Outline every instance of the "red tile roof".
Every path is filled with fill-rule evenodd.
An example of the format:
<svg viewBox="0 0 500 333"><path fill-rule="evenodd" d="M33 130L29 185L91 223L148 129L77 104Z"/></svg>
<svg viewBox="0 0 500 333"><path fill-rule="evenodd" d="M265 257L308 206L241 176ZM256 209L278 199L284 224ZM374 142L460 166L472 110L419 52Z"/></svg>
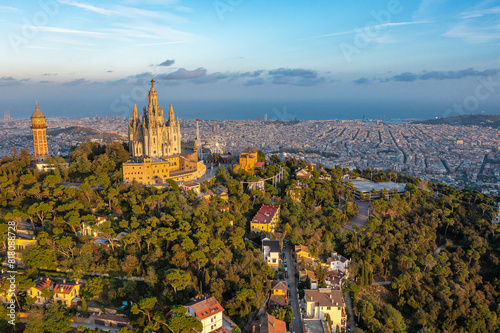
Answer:
<svg viewBox="0 0 500 333"><path fill-rule="evenodd" d="M286 323L283 321L277 319L273 316L266 313L258 322L256 322L252 328L252 332L257 333L287 333L286 327Z"/></svg>
<svg viewBox="0 0 500 333"><path fill-rule="evenodd" d="M263 224L270 223L275 214L279 211L279 206L273 206L263 205L257 213L251 222Z"/></svg>
<svg viewBox="0 0 500 333"><path fill-rule="evenodd" d="M67 284L63 283L61 284L56 284L54 290L56 294L69 294L74 289L75 285L73 284Z"/></svg>
<svg viewBox="0 0 500 333"><path fill-rule="evenodd" d="M255 167L261 167L266 163L264 162L256 162L255 165Z"/></svg>
<svg viewBox="0 0 500 333"><path fill-rule="evenodd" d="M48 278L40 278L35 281L35 288L41 291L46 288L49 287L55 283Z"/></svg>
<svg viewBox="0 0 500 333"><path fill-rule="evenodd" d="M206 319L204 318L210 317L220 312L224 311L224 310L217 300L213 296L208 298L204 298L196 300L184 306L191 307L195 313L199 320Z"/></svg>

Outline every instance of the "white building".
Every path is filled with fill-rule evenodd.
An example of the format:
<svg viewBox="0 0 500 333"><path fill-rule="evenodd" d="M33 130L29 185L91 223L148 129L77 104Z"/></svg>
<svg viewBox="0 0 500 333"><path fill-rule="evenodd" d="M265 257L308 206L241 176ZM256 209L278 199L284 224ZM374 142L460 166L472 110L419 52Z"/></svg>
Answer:
<svg viewBox="0 0 500 333"><path fill-rule="evenodd" d="M347 269L349 266L350 262L351 261L346 258L341 255L340 255L335 252L333 252L329 258L327 260L328 270L330 271L334 271L341 272L345 274L347 274Z"/></svg>
<svg viewBox="0 0 500 333"><path fill-rule="evenodd" d="M268 240L263 240L262 243L262 250L264 258L268 265L272 267L272 268L276 270L279 268L280 262L280 258L281 248L279 242L280 241Z"/></svg>
<svg viewBox="0 0 500 333"><path fill-rule="evenodd" d="M223 324L223 310L224 310L217 300L213 297L206 297L197 299L190 303L185 305L187 312L187 316L195 316L197 320L201 321L203 328L202 333L208 333L217 331L222 330Z"/></svg>

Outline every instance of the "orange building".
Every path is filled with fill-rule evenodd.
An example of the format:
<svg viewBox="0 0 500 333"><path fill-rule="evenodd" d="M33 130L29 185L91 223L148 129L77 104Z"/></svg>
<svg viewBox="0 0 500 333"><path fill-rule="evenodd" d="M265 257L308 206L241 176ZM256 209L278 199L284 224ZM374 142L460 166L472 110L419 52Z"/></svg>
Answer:
<svg viewBox="0 0 500 333"><path fill-rule="evenodd" d="M31 117L32 126L31 128L33 132L34 150L34 154L35 158L42 160L48 155L48 148L46 134L46 127L47 129L45 118L43 114L39 109L38 105L36 103L36 109L33 113Z"/></svg>
<svg viewBox="0 0 500 333"><path fill-rule="evenodd" d="M250 148L247 149L241 152L239 159L239 165L235 168L238 169L242 169L246 171L247 172L253 172L254 169L258 160L258 149Z"/></svg>

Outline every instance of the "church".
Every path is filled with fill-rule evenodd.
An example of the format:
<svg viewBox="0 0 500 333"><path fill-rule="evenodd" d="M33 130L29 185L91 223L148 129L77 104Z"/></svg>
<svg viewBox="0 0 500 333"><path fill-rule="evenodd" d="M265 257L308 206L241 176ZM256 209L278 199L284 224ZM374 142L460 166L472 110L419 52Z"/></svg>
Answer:
<svg viewBox="0 0 500 333"><path fill-rule="evenodd" d="M143 108L143 115L141 119L135 104L132 117L128 123L129 150L131 157L129 161L123 164L123 178L125 182L136 182L147 185L163 185L168 178L178 182L189 181L202 177L206 171L206 167L203 163L198 161L197 146L193 148L194 152L190 154L182 154L181 145L180 118L176 117L171 103L167 120L165 120L163 107L159 107L157 93L154 87L154 80L152 80L148 98L148 105Z"/></svg>

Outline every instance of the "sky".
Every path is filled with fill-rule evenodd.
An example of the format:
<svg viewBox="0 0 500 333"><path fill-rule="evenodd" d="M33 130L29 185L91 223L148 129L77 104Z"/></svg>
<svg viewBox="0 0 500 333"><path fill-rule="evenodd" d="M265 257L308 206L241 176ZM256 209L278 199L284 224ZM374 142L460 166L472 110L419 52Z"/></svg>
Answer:
<svg viewBox="0 0 500 333"><path fill-rule="evenodd" d="M253 119L268 113L268 119L350 119L365 116L375 118L430 118L472 113L500 114L500 1L394 0L353 1L349 0L309 1L219 0L197 1L171 0L125 0L121 1L69 0L6 1L0 0L0 117L7 111L14 118L28 118L34 110L36 101L47 117L131 116L134 101L141 109L146 103L151 79L155 79L160 104L166 107L172 102L179 117L187 119Z"/></svg>

